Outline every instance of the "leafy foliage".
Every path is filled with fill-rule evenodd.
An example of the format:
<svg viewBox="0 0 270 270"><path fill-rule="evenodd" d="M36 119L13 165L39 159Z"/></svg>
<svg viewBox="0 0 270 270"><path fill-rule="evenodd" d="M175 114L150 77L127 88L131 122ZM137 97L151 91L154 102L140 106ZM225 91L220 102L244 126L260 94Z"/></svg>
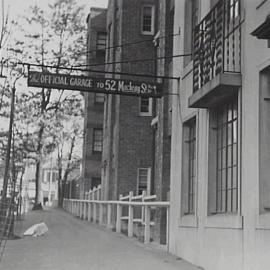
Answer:
<svg viewBox="0 0 270 270"><path fill-rule="evenodd" d="M59 183L61 184L63 179L67 179L68 175L77 164L80 159L80 155L75 156L76 148L82 149L82 142L81 138L82 130L83 108L83 98L81 94L76 92L54 89L37 89L35 88L29 89L22 83L13 83L14 88L16 85L16 97L14 127L14 135L16 138L16 151L18 159L24 159L32 160L36 165L36 195L35 202L37 205L40 201L40 186L39 171L43 161L53 152L57 152L58 163L60 172L59 177ZM9 49L9 59L15 59L8 62L17 62L22 60L35 64L42 65L39 70L58 73L63 72L58 68L63 67L78 65L84 62L82 51L85 51L84 38L85 32L83 10L83 6L78 6L76 0L56 0L45 9L36 5L31 7L30 14L21 18L17 25L21 34L14 39L12 45ZM3 87L1 93L4 98L0 99L0 115L5 118L10 118L8 107L11 83L7 88ZM5 139L6 134L3 130L2 150L4 155L5 149ZM48 69L45 65L54 65L55 69Z"/></svg>

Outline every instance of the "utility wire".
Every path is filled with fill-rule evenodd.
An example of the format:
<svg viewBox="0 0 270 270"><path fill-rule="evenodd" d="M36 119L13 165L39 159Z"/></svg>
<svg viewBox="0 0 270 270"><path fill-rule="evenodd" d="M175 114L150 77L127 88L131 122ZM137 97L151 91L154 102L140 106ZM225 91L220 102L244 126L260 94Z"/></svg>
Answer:
<svg viewBox="0 0 270 270"><path fill-rule="evenodd" d="M147 42L153 42L154 38L151 39L141 40L140 41L124 43L125 44L111 46L103 48L105 49L103 50L108 50L110 49L123 47L133 45L142 43ZM88 54L94 52L101 51L98 49L94 49L92 50L87 50L79 53L78 55L83 55ZM157 38L159 39L163 39L169 37L179 36L181 34L179 33L175 34L172 34L159 37ZM45 58L44 60L51 60L58 59L59 55L58 57ZM61 55L61 57L65 57L65 55ZM66 57L68 57L67 55Z"/></svg>
<svg viewBox="0 0 270 270"><path fill-rule="evenodd" d="M150 58L134 59L122 61L107 62L96 64L89 64L85 65L75 66L73 67L87 67L108 65L115 64L131 63L142 62L154 61L156 60L167 59L181 57L190 56L193 54L180 54L178 55L166 56L160 57Z"/></svg>
<svg viewBox="0 0 270 270"><path fill-rule="evenodd" d="M177 80L181 79L179 77L163 76L153 75L141 74L137 74L121 72L104 71L88 69L81 68L65 67L61 67L49 65L34 64L28 63L17 63L19 64L28 66L28 70L30 70L30 66L34 66L42 68L57 68L62 70L77 71L89 72L105 74L109 74L122 75L138 77L152 78L169 79L173 79Z"/></svg>
<svg viewBox="0 0 270 270"><path fill-rule="evenodd" d="M146 42L153 42L154 38L150 39L142 40L135 42L128 42L123 44L117 45L106 47L105 46L104 50L114 49L112 48L118 48L122 47L127 46L138 44ZM156 38L159 39L163 39L169 37L179 36L181 34L179 33L175 34L166 35ZM90 53L95 52L100 50L96 49L94 50L88 50L84 53Z"/></svg>

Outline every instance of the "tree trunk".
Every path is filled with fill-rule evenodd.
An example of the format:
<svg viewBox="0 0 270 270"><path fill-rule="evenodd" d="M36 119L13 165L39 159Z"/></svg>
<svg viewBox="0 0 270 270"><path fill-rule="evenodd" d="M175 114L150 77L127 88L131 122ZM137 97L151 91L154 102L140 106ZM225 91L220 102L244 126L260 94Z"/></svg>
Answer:
<svg viewBox="0 0 270 270"><path fill-rule="evenodd" d="M33 210L42 210L42 206L40 192L41 192L40 187L41 189L40 172L40 161L39 159L36 163L35 181L36 191L35 197L35 201L34 205Z"/></svg>

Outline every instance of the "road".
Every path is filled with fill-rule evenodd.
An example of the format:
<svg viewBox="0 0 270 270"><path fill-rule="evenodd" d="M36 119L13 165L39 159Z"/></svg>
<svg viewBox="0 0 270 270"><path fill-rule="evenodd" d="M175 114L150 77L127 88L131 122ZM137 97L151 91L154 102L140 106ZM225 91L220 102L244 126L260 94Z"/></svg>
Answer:
<svg viewBox="0 0 270 270"><path fill-rule="evenodd" d="M50 230L44 235L36 238L28 236L18 240L12 240L8 241L2 261L0 264L0 269L7 270L90 270L153 270L198 270L199 268L193 266L183 260L167 254L163 250L152 247L154 246L141 244L135 239L130 239L125 236L110 231L106 229L74 217L60 209L51 208L40 211L32 211L28 214L23 222L18 224L16 230L22 232L33 224L41 222L45 222Z"/></svg>

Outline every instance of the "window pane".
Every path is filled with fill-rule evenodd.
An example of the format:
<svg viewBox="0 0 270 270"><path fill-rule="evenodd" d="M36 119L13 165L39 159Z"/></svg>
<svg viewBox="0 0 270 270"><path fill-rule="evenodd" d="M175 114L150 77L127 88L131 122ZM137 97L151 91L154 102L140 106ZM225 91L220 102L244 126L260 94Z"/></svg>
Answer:
<svg viewBox="0 0 270 270"><path fill-rule="evenodd" d="M229 212L234 211L237 207L237 201L234 196L237 196L231 191L234 187L237 193L238 188L237 173L238 158L237 151L237 122L237 98L235 98L223 106L216 109L217 110L212 112L217 115L217 130L216 134L217 138L217 180L216 184L217 196L217 207L218 211L223 212Z"/></svg>
<svg viewBox="0 0 270 270"><path fill-rule="evenodd" d="M143 15L142 24L143 22L142 30L145 32L152 32L152 7L148 6L150 7L144 7L143 10Z"/></svg>
<svg viewBox="0 0 270 270"><path fill-rule="evenodd" d="M149 98L147 98L141 97L140 104L140 112L149 113L150 111L150 102Z"/></svg>
<svg viewBox="0 0 270 270"><path fill-rule="evenodd" d="M95 103L99 104L103 104L104 102L104 94L102 93L95 93Z"/></svg>
<svg viewBox="0 0 270 270"><path fill-rule="evenodd" d="M93 144L93 151L96 152L102 152L103 135L103 133L102 129L94 129Z"/></svg>
<svg viewBox="0 0 270 270"><path fill-rule="evenodd" d="M145 169L139 169L138 174L139 172L138 179L138 194L142 194L142 191L147 190L147 186L148 174L148 170L147 168Z"/></svg>

